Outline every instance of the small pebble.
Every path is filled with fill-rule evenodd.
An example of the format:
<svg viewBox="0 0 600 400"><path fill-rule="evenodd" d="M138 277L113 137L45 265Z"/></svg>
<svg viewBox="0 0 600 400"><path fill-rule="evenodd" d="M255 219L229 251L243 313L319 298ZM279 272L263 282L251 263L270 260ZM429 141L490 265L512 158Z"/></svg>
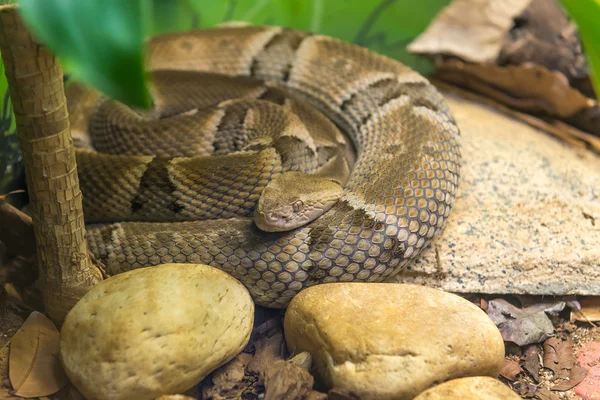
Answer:
<svg viewBox="0 0 600 400"><path fill-rule="evenodd" d="M431 388L418 395L414 400L509 400L521 400L521 397L514 392L507 386L501 382L490 377L465 377L467 378L454 379Z"/></svg>

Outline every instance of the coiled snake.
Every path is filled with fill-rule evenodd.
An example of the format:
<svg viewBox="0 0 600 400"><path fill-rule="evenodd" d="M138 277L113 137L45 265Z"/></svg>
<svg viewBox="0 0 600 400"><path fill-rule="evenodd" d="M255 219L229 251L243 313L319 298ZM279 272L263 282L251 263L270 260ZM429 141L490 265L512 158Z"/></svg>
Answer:
<svg viewBox="0 0 600 400"><path fill-rule="evenodd" d="M92 139L115 154L118 148L141 144L147 148L135 154L99 156L95 153L81 150L78 154L86 220L122 221L88 226L88 242L92 253L112 274L140 267L174 262L202 263L218 267L243 282L258 305L283 308L304 287L326 282L350 281L377 282L397 273L439 233L454 204L461 159L459 130L442 97L427 80L404 65L363 48L328 37L275 27L223 27L154 37L149 43L148 68L157 76L155 93L168 93L169 103L155 95L155 104L162 114L146 123L143 114L112 103L109 108L76 106L71 109L71 121L85 121L92 130L110 130L106 122L115 121L129 127L129 133L113 135L110 140ZM308 172L319 171L344 144L337 135L337 126L352 140L357 156L349 176L338 179L345 186L340 199L327 212L306 225L285 232L269 233L258 229L251 215L266 181L275 174L296 169ZM267 125L266 133L254 134L250 147L238 148L236 136L244 133L227 127L237 118L237 126ZM227 104L226 108L199 108L174 116L177 105L197 99L202 104ZM186 121L201 122L206 132L200 144L190 142ZM298 121L323 135L306 146ZM219 155L227 163L198 162L197 153ZM286 106L282 124L270 118L269 108ZM155 130L147 136L136 136L146 125ZM195 76L202 82L202 93L196 93ZM300 117L284 117L295 108ZM281 102L282 93L295 100ZM149 220L152 213L158 222L136 222ZM160 153L168 148L178 148L168 154ZM209 215L207 220L187 221ZM250 101L258 101L263 106L252 106Z"/></svg>

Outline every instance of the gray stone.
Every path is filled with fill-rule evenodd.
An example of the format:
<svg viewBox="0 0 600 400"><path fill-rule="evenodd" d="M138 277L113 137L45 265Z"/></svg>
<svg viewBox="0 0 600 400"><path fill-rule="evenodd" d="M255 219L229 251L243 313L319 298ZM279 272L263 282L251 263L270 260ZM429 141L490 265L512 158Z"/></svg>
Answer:
<svg viewBox="0 0 600 400"><path fill-rule="evenodd" d="M463 139L463 162L456 205L443 232L419 258L391 281L422 284L457 293L512 293L542 295L558 295L565 294L600 295L600 175L600 157L588 150L576 149L546 133L482 105L451 95L445 95L457 120Z"/></svg>

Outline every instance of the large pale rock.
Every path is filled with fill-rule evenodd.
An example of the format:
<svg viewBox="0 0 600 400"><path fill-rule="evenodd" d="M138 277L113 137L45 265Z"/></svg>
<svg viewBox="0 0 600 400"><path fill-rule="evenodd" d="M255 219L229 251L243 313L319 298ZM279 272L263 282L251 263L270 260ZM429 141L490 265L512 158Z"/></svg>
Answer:
<svg viewBox="0 0 600 400"><path fill-rule="evenodd" d="M61 332L60 355L68 377L87 399L153 399L163 394L181 393L193 386L212 371L237 355L248 342L252 328L254 305L245 287L226 273L205 265L166 264L132 271L117 275L100 283L87 293L67 315Z"/></svg>
<svg viewBox="0 0 600 400"><path fill-rule="evenodd" d="M480 104L444 93L462 134L463 160L457 200L443 232L423 254L403 272L390 280L398 282L422 284L452 292L467 293L510 293L544 295L578 294L583 295L600 295L600 246L596 245L600 240L600 157L588 150L577 149L541 131Z"/></svg>
<svg viewBox="0 0 600 400"><path fill-rule="evenodd" d="M330 388L352 393L362 399L410 399L437 382L460 377L479 375L497 376L504 360L504 343L495 325L482 310L461 297L422 286L378 283L334 283L310 287L299 294L291 301L285 316L285 336L289 350L294 353L308 351L313 355L316 368L323 382Z"/></svg>
<svg viewBox="0 0 600 400"><path fill-rule="evenodd" d="M466 377L468 378L455 379L441 384L429 389L417 396L414 400L509 400L519 400L522 398L514 392L508 387L498 380L488 377Z"/></svg>

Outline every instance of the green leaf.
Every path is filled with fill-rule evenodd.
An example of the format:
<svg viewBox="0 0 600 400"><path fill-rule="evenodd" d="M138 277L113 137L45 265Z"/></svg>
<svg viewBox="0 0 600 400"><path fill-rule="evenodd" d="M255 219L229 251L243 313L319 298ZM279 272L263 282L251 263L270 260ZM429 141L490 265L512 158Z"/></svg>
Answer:
<svg viewBox="0 0 600 400"><path fill-rule="evenodd" d="M596 97L600 97L600 0L562 0L563 4L578 26L589 65L589 69L596 93Z"/></svg>
<svg viewBox="0 0 600 400"><path fill-rule="evenodd" d="M152 35L162 34L163 33L182 30L189 30L198 26L198 15L188 0L154 0L152 4Z"/></svg>
<svg viewBox="0 0 600 400"><path fill-rule="evenodd" d="M359 44L396 59L424 73L430 72L430 64L425 60L406 51L406 45L425 29L434 16L440 9L449 4L450 0L421 0L417 2L394 0L378 0L374 1L356 0L232 0L213 2L202 0L154 0L155 6L160 4L165 8L191 8L195 10L197 26L204 28L210 28L227 21L244 21L259 25L277 25L324 34ZM188 20L179 25L170 26L173 31L189 29L190 25ZM163 26L161 31L169 30Z"/></svg>
<svg viewBox="0 0 600 400"><path fill-rule="evenodd" d="M150 0L20 0L20 11L22 18L35 37L44 44L59 57L65 68L76 79L93 86L105 94L133 106L148 108L151 104L144 68L143 54L145 37L149 30L151 7Z"/></svg>

